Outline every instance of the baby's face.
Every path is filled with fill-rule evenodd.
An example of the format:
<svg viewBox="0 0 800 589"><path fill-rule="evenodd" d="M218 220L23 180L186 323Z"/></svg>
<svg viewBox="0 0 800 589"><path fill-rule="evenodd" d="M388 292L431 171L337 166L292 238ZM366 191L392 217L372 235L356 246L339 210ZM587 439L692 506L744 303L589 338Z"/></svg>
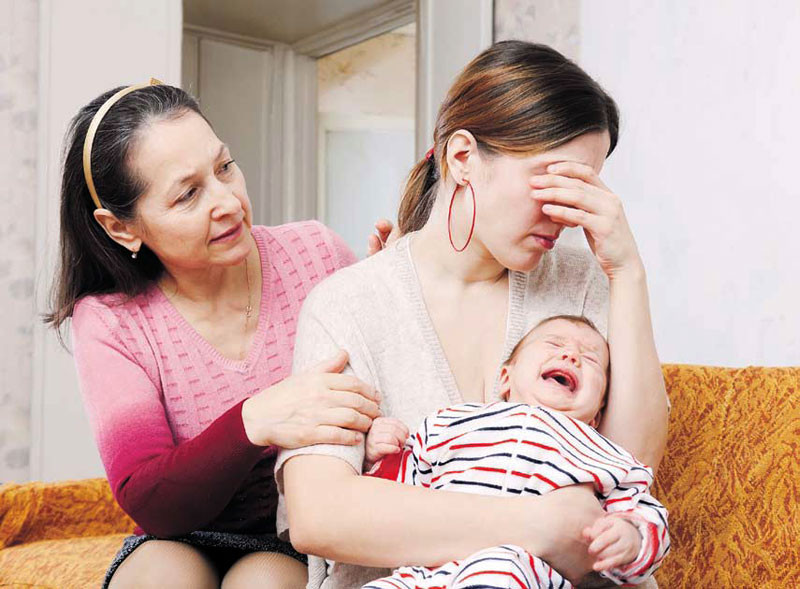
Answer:
<svg viewBox="0 0 800 589"><path fill-rule="evenodd" d="M588 325L563 319L556 319L542 324L529 334L512 363L504 367L501 373L501 395L509 401L543 406L560 411L593 427L597 426L606 388L609 359L608 347L602 336Z"/></svg>

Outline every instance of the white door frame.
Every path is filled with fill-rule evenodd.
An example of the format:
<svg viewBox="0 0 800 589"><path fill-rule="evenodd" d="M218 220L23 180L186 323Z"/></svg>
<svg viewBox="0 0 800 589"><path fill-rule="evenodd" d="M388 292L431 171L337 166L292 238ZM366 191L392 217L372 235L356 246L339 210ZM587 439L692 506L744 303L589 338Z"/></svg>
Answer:
<svg viewBox="0 0 800 589"><path fill-rule="evenodd" d="M493 43L494 0L418 0L417 29L417 82L416 125L415 142L418 159L431 147L436 114L454 78L478 53Z"/></svg>

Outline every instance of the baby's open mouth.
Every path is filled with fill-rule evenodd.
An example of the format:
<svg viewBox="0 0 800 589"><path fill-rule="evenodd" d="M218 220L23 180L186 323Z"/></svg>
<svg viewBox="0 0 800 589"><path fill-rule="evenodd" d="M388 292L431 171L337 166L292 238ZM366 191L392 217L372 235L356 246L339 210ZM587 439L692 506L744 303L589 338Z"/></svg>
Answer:
<svg viewBox="0 0 800 589"><path fill-rule="evenodd" d="M573 393L576 389L578 384L576 376L567 370L559 369L553 369L542 374L542 378L547 381L553 381L560 385L568 388Z"/></svg>

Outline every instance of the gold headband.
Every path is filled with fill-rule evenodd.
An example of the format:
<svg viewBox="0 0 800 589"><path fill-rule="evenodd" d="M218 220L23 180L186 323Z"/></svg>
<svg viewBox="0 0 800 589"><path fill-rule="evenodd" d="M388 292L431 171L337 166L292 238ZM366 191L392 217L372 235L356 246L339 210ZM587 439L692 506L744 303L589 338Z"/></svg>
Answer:
<svg viewBox="0 0 800 589"><path fill-rule="evenodd" d="M102 208L101 202L97 194L92 175L91 168L91 155L94 138L97 130L103 118L114 104L129 93L142 88L155 85L160 85L163 83L155 78L151 78L149 83L129 86L119 91L112 96L105 102L94 116L91 122L85 138L83 150L83 167L85 180L91 196L97 209Z"/></svg>

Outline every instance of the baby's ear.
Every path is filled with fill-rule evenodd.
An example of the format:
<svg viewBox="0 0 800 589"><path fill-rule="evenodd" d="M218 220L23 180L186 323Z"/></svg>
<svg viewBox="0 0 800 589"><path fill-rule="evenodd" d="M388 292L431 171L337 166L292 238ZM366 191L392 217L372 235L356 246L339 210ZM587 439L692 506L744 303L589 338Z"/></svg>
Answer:
<svg viewBox="0 0 800 589"><path fill-rule="evenodd" d="M500 375L499 380L499 389L498 393L499 397L502 401L508 401L510 394L510 376L508 366L507 364L502 366Z"/></svg>
<svg viewBox="0 0 800 589"><path fill-rule="evenodd" d="M595 429L599 428L603 415L604 404L598 411L589 423L589 426Z"/></svg>

